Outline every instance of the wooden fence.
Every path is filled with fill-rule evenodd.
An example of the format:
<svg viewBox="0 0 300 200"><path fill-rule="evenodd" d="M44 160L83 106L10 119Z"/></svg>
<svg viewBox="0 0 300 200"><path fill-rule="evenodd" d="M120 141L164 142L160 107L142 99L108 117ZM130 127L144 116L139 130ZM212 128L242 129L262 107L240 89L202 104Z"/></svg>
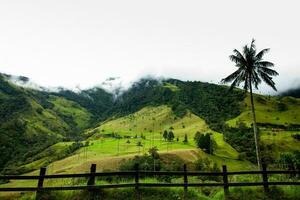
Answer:
<svg viewBox="0 0 300 200"><path fill-rule="evenodd" d="M296 176L300 176L300 171L267 170L264 164L261 171L241 171L233 172L227 171L226 164L222 168L222 172L209 172L187 171L187 166L183 164L183 171L140 171L137 164L134 171L103 172L99 173L96 172L96 164L92 164L91 167L90 173L72 174L46 175L46 168L41 168L39 176L26 176L10 175L0 176L0 180L29 180L33 179L38 180L37 187L24 187L4 188L0 187L0 192L25 191L37 191L37 199L39 199L40 193L44 191L65 190L86 190L94 192L100 189L109 188L127 188L132 187L138 192L139 188L168 187L182 187L184 190L184 194L186 197L188 187L214 187L218 186L224 188L225 197L229 195L229 187L258 186L263 186L266 193L269 193L269 186L280 185L300 185L300 181L293 181L270 182L268 179L268 175L273 174L288 174ZM87 185L83 186L64 186L44 187L44 179L82 178L83 177L88 178ZM141 175L145 177L154 176L158 177L161 176L183 176L183 183L140 183ZM130 177L134 179L134 183L108 184L96 185L95 182L96 177L109 177L107 176ZM187 178L193 176L219 176L223 177L223 182L205 183L189 183ZM228 177L233 175L261 175L263 181L259 182L229 182Z"/></svg>

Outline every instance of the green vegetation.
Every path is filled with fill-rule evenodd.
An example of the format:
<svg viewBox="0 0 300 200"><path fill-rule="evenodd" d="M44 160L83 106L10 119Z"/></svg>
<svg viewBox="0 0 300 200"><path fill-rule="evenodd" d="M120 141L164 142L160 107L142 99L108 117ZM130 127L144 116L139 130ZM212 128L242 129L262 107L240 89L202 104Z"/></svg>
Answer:
<svg viewBox="0 0 300 200"><path fill-rule="evenodd" d="M84 108L80 107L77 103L66 100L59 97L52 96L45 92L36 91L31 89L27 89L16 86L10 83L0 76L0 89L1 93L0 100L0 158L0 172L3 171L6 173L23 173L27 170L32 170L32 168L25 169L20 166L31 161L35 155L46 149L48 147L63 140L72 140L78 137L83 128L88 127L91 116Z"/></svg>
<svg viewBox="0 0 300 200"><path fill-rule="evenodd" d="M183 163L187 164L189 170L213 171L219 171L222 165L227 165L229 171L255 169L255 153L251 113L251 100L249 95L238 89L229 94L227 87L198 82L185 82L173 79L160 81L145 78L117 97L101 89L91 89L77 93L65 90L55 93L34 90L14 85L0 77L0 157L0 168L6 168L1 173L21 174L25 172L29 175L38 174L38 169L43 166L47 166L47 173L52 174L89 172L91 163L97 164L97 171L125 170L133 169L136 162L140 164L141 169L154 170L182 170ZM271 97L254 94L254 102L256 106L257 122L263 161L269 164L270 168L279 169L296 169L299 164L299 135L300 125L299 121L300 105L299 99L288 97ZM189 190L190 199L223 199L223 193L219 188L195 188ZM150 190L153 194L152 199L168 199L181 198L182 189L164 189L166 197L157 190L148 189L141 192L146 196ZM261 190L256 188L247 189L232 189L233 193L232 199L246 199L247 194L250 198L264 199L262 194L253 195L248 193ZM133 189L120 189L117 194L111 190L102 191L106 199L119 198L118 194L129 199L135 194ZM36 181L31 180L21 181L11 181L0 185L0 187L13 187L36 186ZM159 181L176 183L183 180L181 176L159 178L153 177L144 178L145 183ZM51 198L70 199L74 198L75 193L65 192L55 192L47 194ZM133 180L99 179L97 183L129 182ZM220 180L212 178L196 177L190 181L216 182ZM232 181L246 180L252 181L257 179L245 176L232 177ZM292 197L287 190L281 190L276 194ZM45 181L47 185L54 186L62 183L58 182ZM32 194L22 195L21 199L31 199ZM86 180L78 180L78 183L86 184ZM88 195L84 192L79 192L75 195ZM274 180L283 178L272 176ZM193 141L196 132L198 138Z"/></svg>
<svg viewBox="0 0 300 200"><path fill-rule="evenodd" d="M254 98L255 110L257 118L257 122L259 126L266 126L270 128L288 128L288 126L296 125L300 125L300 120L299 116L300 108L300 100L292 97L268 97L254 94ZM251 97L247 96L241 106L242 113L238 116L226 122L229 126L235 127L238 121L242 121L244 123L249 127L251 126L251 118L250 111L251 113L250 102L250 98ZM282 103L286 105L286 108L283 112L278 109L278 104Z"/></svg>
<svg viewBox="0 0 300 200"><path fill-rule="evenodd" d="M167 106L160 106L158 107L146 107L137 112L130 115L105 122L93 129L88 130L86 134L88 135L92 135L91 138L94 139L111 136L111 135L116 134L120 135L123 137L129 137L133 138L137 135L139 139L142 133L150 142L150 144L155 145L160 144L163 140L167 141L171 131L174 135L174 138L179 138L179 141L184 141L185 135L186 135L192 138L197 131L207 133L211 133L215 144L215 149L214 154L221 157L237 159L239 153L223 140L223 135L210 129L203 119L189 112L184 117L177 117L172 110L172 109ZM179 142L181 145L187 145L191 147L195 147L194 142L187 143ZM178 142L167 143L173 149L174 144L178 144Z"/></svg>
<svg viewBox="0 0 300 200"><path fill-rule="evenodd" d="M230 199L235 200L251 200L255 199L258 200L266 200L270 199L275 200L297 200L299 196L299 191L296 187L292 188L290 187L286 187L282 189L273 187L271 189L270 195L268 196L264 194L263 189L257 188L240 188L232 189L231 192ZM166 200L183 199L183 189L177 188L161 188L159 189L140 189L140 194L143 200L150 200L154 199L161 200ZM205 188L201 190L193 188L189 188L187 198L190 200L223 200L224 198L223 192L219 189L211 189ZM136 193L134 189L130 188L131 189L119 189L101 190L98 195L104 200L113 200L118 199L127 200L131 200L136 198ZM85 191L65 191L63 192L50 192L44 194L44 198L54 200L58 200L63 199L67 200L78 199L87 199L91 197L89 192ZM36 195L29 193L20 198L22 200L34 200ZM9 198L4 198L4 200L8 200Z"/></svg>
<svg viewBox="0 0 300 200"><path fill-rule="evenodd" d="M205 152L209 154L213 154L213 140L211 138L211 134L207 133L209 134L203 134L203 133L201 134L200 132L196 132L195 137L194 135L194 140L198 148L202 149Z"/></svg>

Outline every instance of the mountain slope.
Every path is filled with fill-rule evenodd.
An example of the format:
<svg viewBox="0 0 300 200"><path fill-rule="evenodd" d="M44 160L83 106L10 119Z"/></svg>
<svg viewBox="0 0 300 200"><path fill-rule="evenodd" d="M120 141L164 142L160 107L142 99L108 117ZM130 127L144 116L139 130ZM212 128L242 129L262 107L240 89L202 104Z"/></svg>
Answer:
<svg viewBox="0 0 300 200"><path fill-rule="evenodd" d="M300 125L300 115L299 117L300 109L300 99L295 98L291 97L268 97L260 95L254 95L255 110L257 117L257 121L261 126L264 125L276 126L277 125L280 127L295 125ZM230 120L226 123L231 126L236 126L237 122L244 122L249 127L252 122L251 107L249 94L241 104L241 114L235 118Z"/></svg>
<svg viewBox="0 0 300 200"><path fill-rule="evenodd" d="M6 78L0 75L0 149L1 147L0 156L0 168L16 166L20 163L26 162L26 159L29 158L41 150L53 144L66 138L74 137L79 134L80 130L89 126L89 122L91 115L88 111L81 107L77 103L64 100L59 97L55 97L46 93L20 87L12 84L4 79Z"/></svg>
<svg viewBox="0 0 300 200"><path fill-rule="evenodd" d="M178 138L182 142L186 133L190 141L190 144L194 144L193 140L194 134L198 131L202 133L212 133L214 141L216 142L214 154L221 157L225 157L233 159L237 159L238 155L237 151L228 144L223 140L223 135L210 129L204 120L199 117L191 112L187 112L184 116L180 117L176 116L170 107L166 106L159 106L157 107L146 107L137 112L134 113L127 116L104 122L98 127L94 129L87 131L87 135L92 135L92 138L96 138L105 137L106 134L113 135L113 134L131 138L142 135L147 138L152 139L154 144L157 141L163 140L162 134L164 130L170 131L171 129L174 133L175 139Z"/></svg>

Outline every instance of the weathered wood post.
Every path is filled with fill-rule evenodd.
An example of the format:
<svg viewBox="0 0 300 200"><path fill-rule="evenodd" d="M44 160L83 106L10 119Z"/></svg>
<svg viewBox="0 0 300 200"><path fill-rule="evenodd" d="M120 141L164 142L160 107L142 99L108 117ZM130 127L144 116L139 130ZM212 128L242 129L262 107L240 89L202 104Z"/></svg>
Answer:
<svg viewBox="0 0 300 200"><path fill-rule="evenodd" d="M264 190L267 195L269 193L269 189L268 180L267 168L266 164L262 164L262 175Z"/></svg>
<svg viewBox="0 0 300 200"><path fill-rule="evenodd" d="M95 184L95 178L96 168L96 164L92 164L90 170L90 175L89 179L87 183L87 186L94 186ZM94 189L90 189L89 187L88 191L90 192L90 199L96 199L97 194L95 190Z"/></svg>
<svg viewBox="0 0 300 200"><path fill-rule="evenodd" d="M135 164L135 187L136 199L138 200L140 199L139 184L139 164L137 164L139 163Z"/></svg>
<svg viewBox="0 0 300 200"><path fill-rule="evenodd" d="M96 168L96 164L92 164L90 170L90 176L87 184L88 186L92 186L95 185L95 178Z"/></svg>
<svg viewBox="0 0 300 200"><path fill-rule="evenodd" d="M47 168L43 167L41 169L40 167L39 180L38 178L38 183L37 187L38 187L36 194L36 200L38 200L42 198L42 190L44 181L44 177L46 174L46 169Z"/></svg>
<svg viewBox="0 0 300 200"><path fill-rule="evenodd" d="M227 199L228 199L229 195L229 191L228 178L227 169L226 165L223 165L222 167L223 171L223 175L224 191L224 198Z"/></svg>
<svg viewBox="0 0 300 200"><path fill-rule="evenodd" d="M183 165L184 177L184 199L186 200L187 198L188 184L187 168L187 165L185 164Z"/></svg>

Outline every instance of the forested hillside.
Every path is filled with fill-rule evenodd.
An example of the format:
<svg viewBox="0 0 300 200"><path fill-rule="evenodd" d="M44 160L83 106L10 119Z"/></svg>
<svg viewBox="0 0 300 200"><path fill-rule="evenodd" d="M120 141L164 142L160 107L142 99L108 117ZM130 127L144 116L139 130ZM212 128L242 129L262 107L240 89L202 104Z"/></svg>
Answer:
<svg viewBox="0 0 300 200"><path fill-rule="evenodd" d="M80 132L91 124L92 115L88 111L76 103L50 94L48 93L20 87L12 84L6 80L4 76L0 76L0 149L0 168L8 167L9 168L13 168L20 163L26 162L29 158L42 150L59 141L68 140L74 140L80 136Z"/></svg>

